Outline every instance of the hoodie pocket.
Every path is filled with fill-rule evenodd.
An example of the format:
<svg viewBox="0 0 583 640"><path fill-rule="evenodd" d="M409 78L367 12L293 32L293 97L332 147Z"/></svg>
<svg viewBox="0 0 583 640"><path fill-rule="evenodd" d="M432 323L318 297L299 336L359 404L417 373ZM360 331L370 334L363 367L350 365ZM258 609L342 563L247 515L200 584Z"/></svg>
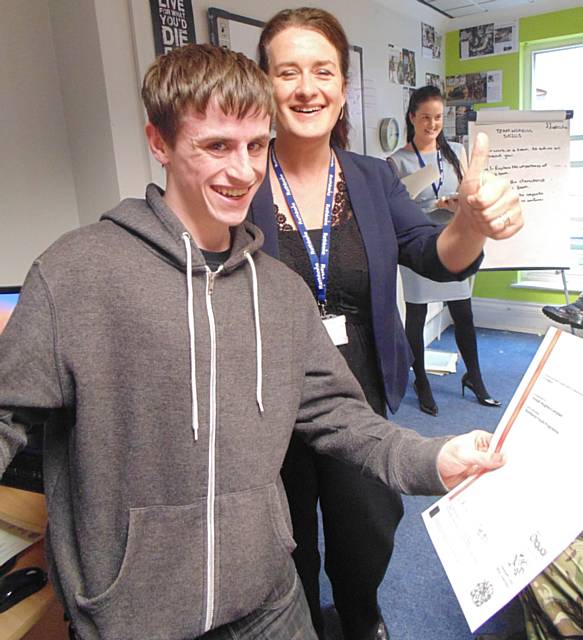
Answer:
<svg viewBox="0 0 583 640"><path fill-rule="evenodd" d="M290 575L294 575L291 553L296 546L285 517L286 505L282 504L276 484L271 484L257 489L223 495L218 498L219 527L218 538L217 588L221 594L217 599L216 624L239 618L279 597L282 584L290 588Z"/></svg>
<svg viewBox="0 0 583 640"><path fill-rule="evenodd" d="M161 506L130 509L128 530L125 554L117 577L107 590L91 599L78 594L76 600L79 608L91 617L104 640L134 640L141 637L151 640L193 637L203 634L203 615L205 588L204 574L206 546L203 528L205 520L205 501L186 506Z"/></svg>

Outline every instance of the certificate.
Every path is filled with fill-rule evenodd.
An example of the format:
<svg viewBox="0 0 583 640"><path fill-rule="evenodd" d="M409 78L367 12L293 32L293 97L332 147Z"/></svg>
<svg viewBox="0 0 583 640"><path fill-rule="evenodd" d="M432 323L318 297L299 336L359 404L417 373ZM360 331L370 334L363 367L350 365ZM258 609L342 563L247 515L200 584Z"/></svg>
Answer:
<svg viewBox="0 0 583 640"><path fill-rule="evenodd" d="M568 333L550 328L495 431L490 447L505 454L507 463L500 469L470 477L423 513L424 522L472 632L490 618L554 560L583 530L583 502L581 496L583 441L583 340Z"/></svg>

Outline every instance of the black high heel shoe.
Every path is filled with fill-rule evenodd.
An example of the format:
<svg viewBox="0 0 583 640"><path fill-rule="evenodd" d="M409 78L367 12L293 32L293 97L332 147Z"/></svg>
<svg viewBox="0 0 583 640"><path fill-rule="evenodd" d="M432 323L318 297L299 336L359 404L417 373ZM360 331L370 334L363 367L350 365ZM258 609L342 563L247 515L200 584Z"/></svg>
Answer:
<svg viewBox="0 0 583 640"><path fill-rule="evenodd" d="M432 395L431 389L428 383L421 388L416 379L412 385L418 398L420 411L435 417L438 415L438 408Z"/></svg>
<svg viewBox="0 0 583 640"><path fill-rule="evenodd" d="M489 396L485 388L479 389L469 377L467 372L462 377L461 382L462 392L462 396L465 397L465 389L466 387L472 391L481 405L492 407L500 407L501 402Z"/></svg>

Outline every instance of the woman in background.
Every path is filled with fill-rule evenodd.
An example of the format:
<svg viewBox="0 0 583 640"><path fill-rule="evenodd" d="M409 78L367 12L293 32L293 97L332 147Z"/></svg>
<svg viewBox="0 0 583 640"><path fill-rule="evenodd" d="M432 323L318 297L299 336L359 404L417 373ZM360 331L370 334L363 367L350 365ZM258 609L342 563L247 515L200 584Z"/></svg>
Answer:
<svg viewBox="0 0 583 640"><path fill-rule="evenodd" d="M438 87L426 86L415 91L411 96L406 117L407 133L407 145L393 154L390 159L399 177L407 176L430 164L438 169L439 178L417 196L416 201L432 223L445 224L451 220L459 205L458 189L467 168L467 160L465 150L461 144L446 141L443 131L444 102ZM455 339L467 370L461 380L462 396L467 388L472 391L481 404L492 407L500 407L500 402L492 398L484 385L479 364L476 335L471 304L470 281L438 283L415 273L404 266L401 271L406 308L406 320L405 329L414 357L413 368L415 376L414 389L417 394L421 411L437 417L438 407L433 397L425 367L424 350L424 329L428 303L441 301L447 303L454 325Z"/></svg>
<svg viewBox="0 0 583 640"><path fill-rule="evenodd" d="M314 293L331 336L363 388L366 399L378 414L385 414L387 404L395 412L406 389L410 354L396 306L397 262L442 280L462 279L477 268L486 234L502 237L513 234L523 224L517 198L501 180L488 199L478 193L478 175L488 155L484 154L473 167L476 178L469 184L459 222L443 230L429 224L385 161L347 153L348 121L345 102L349 63L349 47L344 31L334 16L323 10L304 8L282 11L267 23L260 38L260 64L273 81L277 110L277 137L270 148L268 173L251 206L248 218L264 231L264 249L302 275ZM294 557L310 607L313 623L320 638L324 637L323 620L320 608L317 504L320 499L326 548L325 567L332 585L334 601L346 640L381 640L389 637L377 603L377 591L391 557L395 529L402 515L401 498L333 458L317 455L293 435L282 473L290 506L294 537L298 545ZM470 219L479 231L465 231Z"/></svg>

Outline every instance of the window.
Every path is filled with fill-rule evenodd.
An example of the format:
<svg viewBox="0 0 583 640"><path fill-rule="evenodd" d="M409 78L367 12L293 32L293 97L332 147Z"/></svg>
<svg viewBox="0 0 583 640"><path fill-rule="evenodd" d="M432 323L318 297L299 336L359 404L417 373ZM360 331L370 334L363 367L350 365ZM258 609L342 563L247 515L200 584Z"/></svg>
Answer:
<svg viewBox="0 0 583 640"><path fill-rule="evenodd" d="M569 203L571 214L570 234L571 238L571 269L566 272L569 289L577 293L583 290L583 87L579 81L579 70L583 69L583 35L570 40L548 41L526 44L524 50L524 108L537 110L570 109L574 112L570 129L571 140L570 147ZM520 275L520 284L563 290L561 275L546 271L523 271Z"/></svg>

